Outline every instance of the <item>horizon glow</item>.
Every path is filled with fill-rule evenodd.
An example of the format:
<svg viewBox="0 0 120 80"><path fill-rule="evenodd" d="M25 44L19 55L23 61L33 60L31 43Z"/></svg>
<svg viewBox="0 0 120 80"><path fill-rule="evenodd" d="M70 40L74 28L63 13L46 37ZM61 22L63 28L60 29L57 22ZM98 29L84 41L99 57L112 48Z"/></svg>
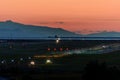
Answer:
<svg viewBox="0 0 120 80"><path fill-rule="evenodd" d="M62 28L71 31L79 33L90 33L102 31L115 31L120 32L120 4L119 6L120 2L119 0L1 0L0 3L0 21L11 20L22 23L27 24L37 25L42 26L42 25L57 28Z"/></svg>

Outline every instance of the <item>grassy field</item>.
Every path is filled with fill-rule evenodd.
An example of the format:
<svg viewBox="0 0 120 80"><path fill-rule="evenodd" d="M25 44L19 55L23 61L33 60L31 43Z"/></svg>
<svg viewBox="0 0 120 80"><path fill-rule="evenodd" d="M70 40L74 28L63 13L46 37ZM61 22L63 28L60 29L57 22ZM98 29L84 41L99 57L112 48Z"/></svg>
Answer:
<svg viewBox="0 0 120 80"><path fill-rule="evenodd" d="M8 59L5 61L9 61L8 62L13 59L19 62L21 57L24 58L23 62L26 63L28 63L33 60L34 61L36 62L36 67L41 67L47 70L60 70L58 69L63 70L71 70L75 71L73 70L78 71L76 70L82 71L88 63L92 62L93 61L98 61L100 63L106 63L109 67L116 66L120 68L120 51L115 51L117 52L114 52L106 54L75 54L62 57L54 58L50 58L53 63L54 64L45 64L47 58L36 58L32 57L32 56L31 54L32 59L30 60L26 59L31 55L15 55L1 56L0 59Z"/></svg>
<svg viewBox="0 0 120 80"><path fill-rule="evenodd" d="M50 54L53 50L53 48L56 48L59 52L59 48L61 48L62 46L63 49L68 48L71 50L71 49L86 48L98 45L110 44L115 43L120 43L120 41L88 41L71 41L73 40L65 41L60 41L59 45L58 43L57 45L54 40L50 41L40 41L36 42L36 41L31 42L23 41L22 42L16 41L10 41L2 43L0 43L0 62L4 60L6 60L7 63L14 59L16 61L15 66L19 61L20 63L20 58L21 58L25 59L22 61L26 63L24 64L28 64L31 60L33 60L35 61L37 66L40 67L41 67L47 70L47 69L56 70L77 70L75 71L79 70L82 71L89 62L94 61L98 61L100 63L104 63L104 62L109 66L115 66L120 67L120 51L116 51L111 53L103 54L75 54L62 57L54 58L50 58L53 63L54 64L48 65L46 65L45 62L47 58L34 58L35 55L39 55L43 54L46 55ZM51 48L51 51L48 51L47 48ZM28 57L30 57L33 59L28 60ZM12 63L11 65L13 65Z"/></svg>
<svg viewBox="0 0 120 80"><path fill-rule="evenodd" d="M74 54L61 57L54 58L36 58L33 56L38 55L51 55L50 53L52 52L54 47L55 47L59 50L60 47L64 48L63 49L67 48L72 49L87 48L92 47L98 45L110 44L115 43L120 43L120 41L62 41L58 44L55 43L55 41L42 41L38 42L13 42L1 43L0 46L0 76L4 76L11 79L8 80L46 80L50 79L54 80L61 79L72 79L74 80L79 78L79 80L83 80L81 76L83 75L87 64L88 64L91 62L97 62L100 64L104 63L107 65L105 66L111 67L116 66L119 70L120 68L120 51L115 51L110 53L102 54ZM45 64L47 59L49 59L54 63L52 64ZM33 66L29 66L30 62L31 61L35 61L35 65ZM6 60L7 63L3 64L1 62L2 60ZM52 49L51 51L47 51L47 49L48 47ZM13 63L9 62L14 59L16 61ZM20 61L20 58L23 58L23 61ZM28 59L28 57L31 57L31 59ZM116 78L112 79L114 80ZM92 73L91 71L90 73ZM111 73L113 73L112 71ZM97 78L96 80L98 80ZM102 73L103 75L103 72Z"/></svg>
<svg viewBox="0 0 120 80"><path fill-rule="evenodd" d="M0 43L0 61L5 59L9 61L9 60L13 59L18 60L21 58L27 59L28 57L32 57L32 59L36 60L37 62L41 62L40 64L45 62L46 58L44 59L42 58L36 59L32 56L36 55L47 54L49 54L55 50L52 49L56 48L58 52L59 50L59 48L63 48L64 51L67 48L69 48L69 50L76 49L87 48L92 47L98 45L102 45L116 43L120 43L120 41L118 40L107 41L106 39L105 41L99 40L84 40L86 41L82 40L81 41L79 40L67 40L63 41L61 40L59 44L56 44L54 40L48 41L40 40L42 41L11 41ZM82 66L84 66L91 61L99 60L97 61L101 62L105 62L109 65L115 65L119 66L120 62L119 64L120 58L120 51L116 51L116 52L105 54L87 54L71 55L63 57L57 58L52 58L52 62L53 60L54 64L69 65L73 65L73 68L75 65L76 69L78 65L78 68ZM51 48L51 50L49 51L46 49Z"/></svg>
<svg viewBox="0 0 120 80"><path fill-rule="evenodd" d="M60 49L61 48L63 48L64 51L66 48L69 48L69 50L76 49L85 48L89 47L88 48L93 46L100 45L109 44L116 43L120 43L120 41L114 40L116 41L111 41L107 40L109 41L104 40L106 41L99 40L95 40L97 41L93 40L89 41L90 40L84 40L86 41L82 40L61 40L60 43L57 44L55 41L56 40L48 40L50 41L46 40L42 40L38 41L30 41L32 42L26 41L9 41L0 43L0 55L3 54L44 54L49 53L55 50L53 50L55 47L58 52ZM46 49L50 48L51 50L49 51Z"/></svg>
<svg viewBox="0 0 120 80"><path fill-rule="evenodd" d="M30 70L29 72L29 67L24 67L23 69L23 65L25 66L26 64L19 64L18 68L14 67L10 67L13 66L17 65L15 64L10 64L6 65L10 68L7 69L7 73L5 72L1 74L4 75L2 74L7 75L9 74L9 77L11 77L15 79L15 80L19 79L20 80L24 80L29 79L34 80L38 80L43 79L41 80L55 79L53 80L60 79L78 79L82 80L81 77L82 76L84 72L83 72L87 64L89 64L91 62L96 62L96 61L100 64L104 63L109 67L111 67L116 66L119 70L120 68L120 51L115 51L117 52L113 52L105 54L75 54L62 57L56 58L50 58L53 63L54 64L45 64L45 62L47 58L32 58L36 63L36 65L35 66L31 66ZM15 58L18 59L20 58L20 55L14 55ZM11 55L10 55L6 57L9 59L10 60ZM28 61L24 61L28 63L30 61L32 60L26 60ZM25 57L29 56L27 55L23 56ZM91 75L93 74L91 71ZM23 57L22 54L21 57ZM2 56L1 58L3 58Z"/></svg>

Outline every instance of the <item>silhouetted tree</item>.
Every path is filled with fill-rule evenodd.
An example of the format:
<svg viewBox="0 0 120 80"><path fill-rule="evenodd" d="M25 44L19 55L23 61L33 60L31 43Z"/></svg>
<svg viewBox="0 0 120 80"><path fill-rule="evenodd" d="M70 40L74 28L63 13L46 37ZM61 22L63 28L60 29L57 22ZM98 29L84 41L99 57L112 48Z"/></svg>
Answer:
<svg viewBox="0 0 120 80"><path fill-rule="evenodd" d="M86 65L86 67L84 71L85 72L82 77L83 80L105 80L103 79L108 80L120 80L120 72L117 67L113 67L111 68L107 67L106 63L105 62L100 64L100 63L97 62L99 61L93 61L95 62L90 62L90 63Z"/></svg>

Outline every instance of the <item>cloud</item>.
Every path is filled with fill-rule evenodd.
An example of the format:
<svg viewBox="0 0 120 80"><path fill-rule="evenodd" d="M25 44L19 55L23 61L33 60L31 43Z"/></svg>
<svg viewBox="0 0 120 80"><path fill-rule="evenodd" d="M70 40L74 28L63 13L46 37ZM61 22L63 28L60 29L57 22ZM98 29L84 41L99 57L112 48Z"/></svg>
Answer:
<svg viewBox="0 0 120 80"><path fill-rule="evenodd" d="M64 24L66 23L61 21L59 22L38 22L36 23L43 24Z"/></svg>
<svg viewBox="0 0 120 80"><path fill-rule="evenodd" d="M61 22L63 21L59 22L54 22L57 24L64 24L66 22Z"/></svg>

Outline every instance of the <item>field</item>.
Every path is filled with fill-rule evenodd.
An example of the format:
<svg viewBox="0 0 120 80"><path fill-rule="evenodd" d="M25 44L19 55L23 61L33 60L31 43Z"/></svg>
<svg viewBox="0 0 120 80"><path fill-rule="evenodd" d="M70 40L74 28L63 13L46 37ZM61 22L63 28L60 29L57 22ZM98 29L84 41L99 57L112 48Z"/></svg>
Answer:
<svg viewBox="0 0 120 80"><path fill-rule="evenodd" d="M44 56L52 55L53 51L54 53L61 50L58 49L62 47L64 52L68 47L70 51L71 50L85 48L89 48L98 45L103 45L107 44L120 43L120 41L114 40L110 41L104 40L105 41L99 40L85 40L87 41L81 40L82 41L76 40L70 40L60 41L60 42L58 45L54 40L44 41L43 40L37 41L17 41L11 40L9 41L1 42L0 49L0 61L5 60L7 61L5 62L11 62L9 61L13 59L19 62L22 57L26 62L31 60L27 59L30 57L32 61L33 60L37 60L35 61L39 63L37 64L44 64L46 59L49 57L41 58L36 58L33 56L38 55L46 55ZM113 52L105 54L78 54L69 55L62 57L55 58L51 58L54 64L67 65L73 65L73 67L76 67L72 69L77 69L77 66L79 70L84 68L79 68L85 66L88 62L97 60L101 62L105 62L109 65L119 65L119 61L120 57L119 51L114 51L116 52ZM48 49L49 48L52 50L48 51ZM56 48L56 51L54 51L54 48ZM58 54L60 54L59 52ZM66 69L68 69L67 67ZM56 54L57 56L57 53Z"/></svg>
<svg viewBox="0 0 120 80"><path fill-rule="evenodd" d="M9 41L1 42L0 45L0 71L3 73L0 73L2 75L9 76L10 78L13 77L14 79L19 78L25 78L24 80L28 79L32 77L33 79L34 80L44 79L49 78L53 79L53 78L57 79L58 78L64 79L65 77L70 79L71 78L81 78L82 74L83 74L86 67L89 63L94 62L98 62L98 64L103 64L103 63L110 68L115 66L116 67L119 69L120 69L120 50L109 53L103 54L71 54L61 57L50 57L52 58L46 57L41 57L37 58L33 56L40 55L38 56L44 55L48 56L53 55L55 55L51 53L56 52L61 50L59 49L62 48L64 49L61 51L65 51L67 47L70 50L85 48L88 48L93 47L99 45L111 44L116 43L120 43L120 41L114 40L116 41L106 41L108 40L103 41L99 40L93 41L94 40L88 41L89 40L85 41L83 40L79 41L75 40L75 41L70 40L62 41L58 44L53 40L50 41ZM49 59L52 61L52 64L46 64L46 60ZM31 60L35 62L35 65L30 65ZM3 59L6 62L2 63ZM52 50L48 50L49 47ZM56 55L60 55L58 52ZM56 49L54 52L54 48L56 48ZM10 62L13 60L14 60L14 62ZM28 76L27 77L27 78L24 77ZM19 79L22 80L24 79ZM21 59L22 57L22 61ZM16 77L15 75L16 73Z"/></svg>

